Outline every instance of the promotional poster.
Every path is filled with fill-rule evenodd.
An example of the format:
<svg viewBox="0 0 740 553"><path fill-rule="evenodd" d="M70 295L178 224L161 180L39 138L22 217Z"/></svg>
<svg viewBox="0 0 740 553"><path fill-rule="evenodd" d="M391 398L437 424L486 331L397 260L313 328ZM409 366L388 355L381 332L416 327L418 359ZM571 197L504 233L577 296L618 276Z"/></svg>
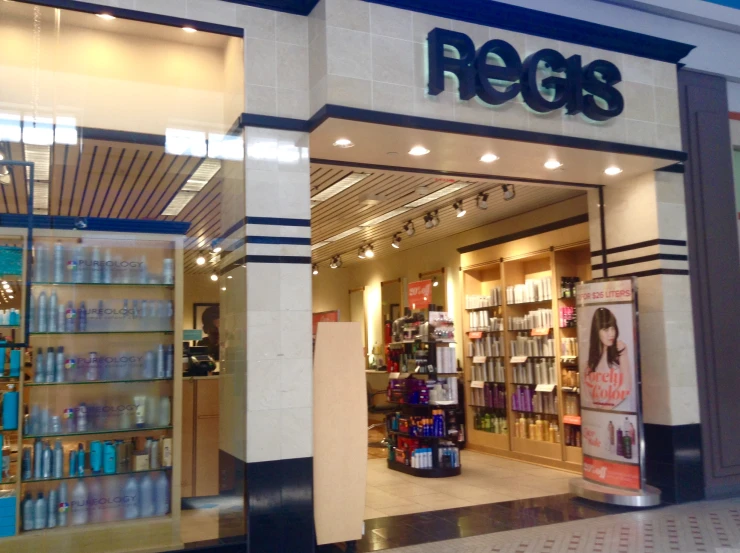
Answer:
<svg viewBox="0 0 740 553"><path fill-rule="evenodd" d="M577 288L577 306L579 357L579 366L581 377L582 435L584 464L583 475L586 480L623 489L640 490L642 486L641 467L639 404L640 398L637 358L637 347L635 295L635 282L630 278L579 284Z"/></svg>

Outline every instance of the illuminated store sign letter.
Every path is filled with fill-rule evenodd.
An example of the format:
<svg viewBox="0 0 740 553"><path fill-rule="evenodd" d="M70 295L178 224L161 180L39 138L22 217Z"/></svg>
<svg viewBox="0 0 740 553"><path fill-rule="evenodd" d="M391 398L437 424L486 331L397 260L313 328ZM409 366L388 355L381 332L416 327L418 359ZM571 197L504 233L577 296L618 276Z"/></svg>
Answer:
<svg viewBox="0 0 740 553"><path fill-rule="evenodd" d="M624 98L615 87L621 80L620 70L613 64L604 60L597 60L582 68L581 56L575 55L567 59L557 51L550 49L543 49L531 55L522 63L520 56L509 43L496 39L488 41L476 53L473 41L462 33L436 28L428 34L429 72L428 94L437 95L445 90L445 73L455 74L459 83L459 97L466 102L476 96L482 101L493 106L501 105L513 99L521 93L526 104L537 113L546 113L565 107L569 115L581 113L593 121L605 121L621 114L624 108ZM457 57L448 57L445 53L451 53Z"/></svg>

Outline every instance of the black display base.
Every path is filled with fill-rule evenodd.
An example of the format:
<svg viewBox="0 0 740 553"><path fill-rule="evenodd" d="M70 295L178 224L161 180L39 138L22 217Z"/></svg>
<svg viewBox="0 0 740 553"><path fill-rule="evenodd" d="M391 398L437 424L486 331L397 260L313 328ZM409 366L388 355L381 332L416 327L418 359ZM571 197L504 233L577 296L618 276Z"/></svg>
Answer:
<svg viewBox="0 0 740 553"><path fill-rule="evenodd" d="M388 460L387 462L388 468L394 470L417 477L426 478L443 478L457 476L461 474L461 467L453 468L443 468L421 469L417 469L394 461Z"/></svg>

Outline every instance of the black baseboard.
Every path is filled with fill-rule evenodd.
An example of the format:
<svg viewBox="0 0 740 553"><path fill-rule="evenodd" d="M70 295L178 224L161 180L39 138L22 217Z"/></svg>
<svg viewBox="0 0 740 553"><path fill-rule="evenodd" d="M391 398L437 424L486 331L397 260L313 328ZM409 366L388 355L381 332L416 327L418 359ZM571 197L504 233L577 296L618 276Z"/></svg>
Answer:
<svg viewBox="0 0 740 553"><path fill-rule="evenodd" d="M647 483L661 489L663 501L671 503L682 503L705 499L702 457L701 424L673 426L645 424L644 428L646 448L645 457Z"/></svg>
<svg viewBox="0 0 740 553"><path fill-rule="evenodd" d="M313 508L313 457L305 458L255 463L247 463L246 468L248 519L248 529L249 553L314 553L315 543Z"/></svg>

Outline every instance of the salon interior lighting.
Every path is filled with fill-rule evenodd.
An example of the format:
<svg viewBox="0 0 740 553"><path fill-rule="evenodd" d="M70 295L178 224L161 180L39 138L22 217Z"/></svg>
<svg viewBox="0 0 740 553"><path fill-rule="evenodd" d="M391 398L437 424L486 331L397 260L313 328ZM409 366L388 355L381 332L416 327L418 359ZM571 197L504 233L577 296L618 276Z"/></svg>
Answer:
<svg viewBox="0 0 740 553"><path fill-rule="evenodd" d="M498 160L499 158L498 156L492 153L485 153L480 159L481 162L486 163L492 163Z"/></svg>
<svg viewBox="0 0 740 553"><path fill-rule="evenodd" d="M555 159L549 159L549 160L545 162L544 167L550 170L555 170L563 166L563 164L557 160Z"/></svg>
<svg viewBox="0 0 740 553"><path fill-rule="evenodd" d="M210 279L213 281L217 281L218 279L218 275L214 273L213 272L210 276Z"/></svg>
<svg viewBox="0 0 740 553"><path fill-rule="evenodd" d="M414 225L412 221L408 221L403 227L405 232L406 232L407 236L412 237L415 233L415 229Z"/></svg>
<svg viewBox="0 0 740 553"><path fill-rule="evenodd" d="M477 207L482 210L486 210L488 207L487 201L488 199L488 194L486 193L481 192L477 197L476 199Z"/></svg>
<svg viewBox="0 0 740 553"><path fill-rule="evenodd" d="M105 13L99 13L101 14L96 14L97 17L106 21L111 21L116 19L116 17L112 15Z"/></svg>
<svg viewBox="0 0 740 553"><path fill-rule="evenodd" d="M348 189L371 175L369 173L353 172L341 179L337 182L310 198L313 205L320 203L325 201Z"/></svg>
<svg viewBox="0 0 740 553"><path fill-rule="evenodd" d="M431 213L427 213L424 217L425 228L428 229L432 229L434 226L433 219L433 215L432 217Z"/></svg>
<svg viewBox="0 0 740 553"><path fill-rule="evenodd" d="M514 185L502 185L501 187L503 194L503 200L508 201L513 200L516 194L515 190Z"/></svg>
<svg viewBox="0 0 740 553"><path fill-rule="evenodd" d="M400 249L400 245L402 240L400 233L396 233L393 238L392 244L391 244L393 248L398 249Z"/></svg>
<svg viewBox="0 0 740 553"><path fill-rule="evenodd" d="M439 190L407 204L403 207L410 208L414 208L419 207L465 188L471 183L469 183L458 181Z"/></svg>
<svg viewBox="0 0 740 553"><path fill-rule="evenodd" d="M439 282L436 276L433 279L433 287L437 287L439 286Z"/></svg>
<svg viewBox="0 0 740 553"><path fill-rule="evenodd" d="M436 210L431 214L432 216L432 222L434 227L436 227L440 224L440 220L438 214L438 210Z"/></svg>
<svg viewBox="0 0 740 553"><path fill-rule="evenodd" d="M460 218L464 216L465 216L466 212L463 205L463 200L459 200L453 204L453 207L456 211L457 217Z"/></svg>
<svg viewBox="0 0 740 553"><path fill-rule="evenodd" d="M319 269L317 264L313 264L312 271L312 273L314 276L319 274Z"/></svg>
<svg viewBox="0 0 740 553"><path fill-rule="evenodd" d="M201 254L196 258L196 264L200 266L204 265L206 262L206 261L205 257Z"/></svg>
<svg viewBox="0 0 740 553"><path fill-rule="evenodd" d="M368 245L365 249L364 256L369 259L374 258L375 254L374 253L373 247L372 245Z"/></svg>
<svg viewBox="0 0 740 553"><path fill-rule="evenodd" d="M221 163L219 160L205 159L177 193L162 213L163 216L177 216L185 207L211 180L221 168Z"/></svg>
<svg viewBox="0 0 740 553"><path fill-rule="evenodd" d="M346 138L340 138L334 142L332 146L345 149L354 147L354 143L350 140Z"/></svg>
<svg viewBox="0 0 740 553"><path fill-rule="evenodd" d="M417 146L412 147L410 151L409 152L410 155L415 156L422 156L426 155L430 153L430 150L425 147L421 145L417 145Z"/></svg>
<svg viewBox="0 0 740 553"><path fill-rule="evenodd" d="M623 171L620 167L616 166L611 166L606 169L605 169L604 173L609 176L615 176L623 172Z"/></svg>
<svg viewBox="0 0 740 553"><path fill-rule="evenodd" d="M337 269L341 267L342 263L341 256L339 255L333 257L329 265L331 269Z"/></svg>
<svg viewBox="0 0 740 553"><path fill-rule="evenodd" d="M365 250L364 246L361 246L358 251L358 258L361 259L365 259Z"/></svg>
<svg viewBox="0 0 740 553"><path fill-rule="evenodd" d="M187 27L183 27L183 31L187 33L195 33L198 31L192 27L185 26Z"/></svg>

